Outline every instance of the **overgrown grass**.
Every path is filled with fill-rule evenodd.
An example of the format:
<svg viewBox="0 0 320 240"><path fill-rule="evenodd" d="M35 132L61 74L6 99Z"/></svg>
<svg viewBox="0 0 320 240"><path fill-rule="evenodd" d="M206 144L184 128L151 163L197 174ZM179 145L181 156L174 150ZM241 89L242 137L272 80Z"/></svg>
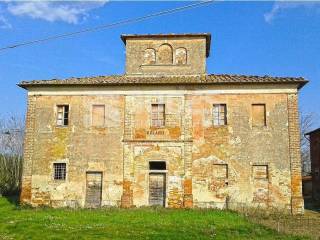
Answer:
<svg viewBox="0 0 320 240"><path fill-rule="evenodd" d="M137 209L101 209L97 210L81 209L77 210L67 209L58 209L44 208L40 209L22 208L14 204L10 199L1 197L0 200L0 239L112 239L187 239L233 239L271 239L307 239L309 238L295 237L276 233L275 231L259 225L248 222L245 218L235 213L223 211L207 210L188 210L154 209L149 208Z"/></svg>

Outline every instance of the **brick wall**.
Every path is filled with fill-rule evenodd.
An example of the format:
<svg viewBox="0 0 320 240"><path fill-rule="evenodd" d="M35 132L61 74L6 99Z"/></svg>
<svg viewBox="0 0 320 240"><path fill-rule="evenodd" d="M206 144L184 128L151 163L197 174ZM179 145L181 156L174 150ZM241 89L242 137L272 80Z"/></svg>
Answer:
<svg viewBox="0 0 320 240"><path fill-rule="evenodd" d="M302 195L302 182L301 163L300 140L299 114L298 107L298 98L297 94L288 94L288 117L289 145L290 156L291 174L291 210L293 214L302 214L304 211L304 203Z"/></svg>
<svg viewBox="0 0 320 240"><path fill-rule="evenodd" d="M35 129L35 111L36 97L34 96L28 96L27 112L26 119L26 126L24 144L23 167L21 183L21 190L20 201L25 204L30 204L32 196L31 191L32 168L32 164L34 155L34 145L35 133L34 135Z"/></svg>

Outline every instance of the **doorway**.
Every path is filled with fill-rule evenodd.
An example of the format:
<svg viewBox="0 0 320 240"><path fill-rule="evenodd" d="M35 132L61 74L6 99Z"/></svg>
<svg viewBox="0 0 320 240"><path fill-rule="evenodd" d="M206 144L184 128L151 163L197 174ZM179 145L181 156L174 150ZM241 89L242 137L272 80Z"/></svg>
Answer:
<svg viewBox="0 0 320 240"><path fill-rule="evenodd" d="M85 206L89 208L97 208L101 206L102 190L102 173L100 172L87 172L86 175L86 199Z"/></svg>
<svg viewBox="0 0 320 240"><path fill-rule="evenodd" d="M149 205L152 206L165 206L166 194L166 162L162 161L151 161L153 162L149 162L149 171L150 169L149 176Z"/></svg>

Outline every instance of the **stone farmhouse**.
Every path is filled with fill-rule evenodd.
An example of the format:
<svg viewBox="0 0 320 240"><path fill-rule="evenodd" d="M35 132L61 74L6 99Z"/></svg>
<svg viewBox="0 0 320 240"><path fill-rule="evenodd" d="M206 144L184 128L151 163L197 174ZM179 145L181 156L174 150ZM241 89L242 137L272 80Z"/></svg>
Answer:
<svg viewBox="0 0 320 240"><path fill-rule="evenodd" d="M221 208L235 204L250 206L277 207L293 213L302 213L304 206L301 187L301 167L298 110L298 92L306 82L304 78L206 74L206 60L210 52L211 35L206 33L189 34L121 35L126 49L126 71L124 75L45 80L23 81L17 85L28 90L28 99L22 184L21 201L35 206L46 205L57 207L93 207L106 206L135 207L158 205L171 208L214 207Z"/></svg>

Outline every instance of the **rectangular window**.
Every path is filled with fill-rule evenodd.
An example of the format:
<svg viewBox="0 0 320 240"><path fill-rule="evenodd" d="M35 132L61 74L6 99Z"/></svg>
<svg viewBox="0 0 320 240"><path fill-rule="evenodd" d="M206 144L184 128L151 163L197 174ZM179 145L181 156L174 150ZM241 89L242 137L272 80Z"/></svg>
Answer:
<svg viewBox="0 0 320 240"><path fill-rule="evenodd" d="M214 178L227 179L228 177L228 165L226 164L213 164L213 169L212 173Z"/></svg>
<svg viewBox="0 0 320 240"><path fill-rule="evenodd" d="M227 125L227 111L226 104L213 104L213 124L214 126L218 126Z"/></svg>
<svg viewBox="0 0 320 240"><path fill-rule="evenodd" d="M55 163L53 164L54 166L54 179L57 180L65 180L66 178L66 163Z"/></svg>
<svg viewBox="0 0 320 240"><path fill-rule="evenodd" d="M69 122L69 105L58 105L57 108L57 125L60 126L67 126Z"/></svg>
<svg viewBox="0 0 320 240"><path fill-rule="evenodd" d="M165 104L152 104L152 126L155 127L161 127L165 125Z"/></svg>
<svg viewBox="0 0 320 240"><path fill-rule="evenodd" d="M95 126L104 126L105 122L105 105L93 105L92 108L92 125Z"/></svg>
<svg viewBox="0 0 320 240"><path fill-rule="evenodd" d="M252 172L254 180L255 179L268 179L268 165L253 165Z"/></svg>
<svg viewBox="0 0 320 240"><path fill-rule="evenodd" d="M252 126L266 126L266 105L264 104L252 104Z"/></svg>

